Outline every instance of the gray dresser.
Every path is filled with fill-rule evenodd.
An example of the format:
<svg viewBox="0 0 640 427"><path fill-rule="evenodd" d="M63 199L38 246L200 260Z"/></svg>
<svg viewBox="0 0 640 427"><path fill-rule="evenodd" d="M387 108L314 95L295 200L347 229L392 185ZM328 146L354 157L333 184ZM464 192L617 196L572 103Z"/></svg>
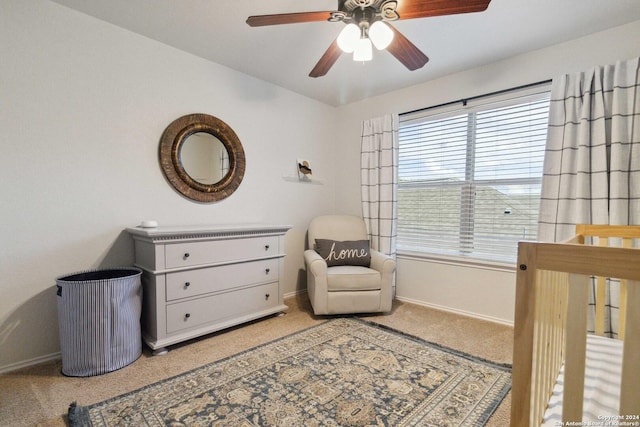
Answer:
<svg viewBox="0 0 640 427"><path fill-rule="evenodd" d="M142 330L144 342L158 354L165 353L166 346L276 313L281 312L287 308L283 301L283 287L284 235L292 226L284 225L243 225L142 228L127 228L128 232L133 236L135 247L135 265L143 270L143 295Z"/></svg>

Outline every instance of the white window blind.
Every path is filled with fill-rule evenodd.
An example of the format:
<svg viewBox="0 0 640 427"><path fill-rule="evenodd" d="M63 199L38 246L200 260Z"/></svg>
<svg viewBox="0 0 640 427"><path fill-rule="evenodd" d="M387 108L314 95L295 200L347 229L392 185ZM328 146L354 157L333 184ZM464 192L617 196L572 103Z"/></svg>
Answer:
<svg viewBox="0 0 640 427"><path fill-rule="evenodd" d="M501 99L483 99L484 103L452 109L413 113L401 116L399 131L398 251L423 252L470 257L480 259L513 262L517 257L517 241L536 239L541 180L548 119L549 95L547 87L528 93L513 93Z"/></svg>

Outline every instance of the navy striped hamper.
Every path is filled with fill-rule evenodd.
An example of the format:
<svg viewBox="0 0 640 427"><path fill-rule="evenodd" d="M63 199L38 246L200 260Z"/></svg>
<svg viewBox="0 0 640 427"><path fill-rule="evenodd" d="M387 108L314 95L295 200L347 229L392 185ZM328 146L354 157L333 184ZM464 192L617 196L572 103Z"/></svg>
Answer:
<svg viewBox="0 0 640 427"><path fill-rule="evenodd" d="M128 267L81 272L56 279L59 332L62 357L62 374L69 376L86 376L99 375L119 369L135 361L142 354L141 328L140 324L142 299L141 270Z"/></svg>

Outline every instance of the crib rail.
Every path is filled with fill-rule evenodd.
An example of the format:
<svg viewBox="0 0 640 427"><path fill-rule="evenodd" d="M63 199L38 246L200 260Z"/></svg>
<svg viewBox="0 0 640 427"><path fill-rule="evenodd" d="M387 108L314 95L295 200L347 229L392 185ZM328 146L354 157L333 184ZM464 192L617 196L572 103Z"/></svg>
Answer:
<svg viewBox="0 0 640 427"><path fill-rule="evenodd" d="M620 337L624 335L620 414L640 415L640 365L637 361L640 348L640 249L632 249L632 239L640 237L640 227L578 225L575 238L563 243L520 242L519 246L515 312L511 427L539 426L561 366L565 364L565 375L563 409L563 421L581 421L584 384L584 373L589 289L592 275L597 278L596 307L596 332L601 334L604 329L604 278L621 278Z"/></svg>

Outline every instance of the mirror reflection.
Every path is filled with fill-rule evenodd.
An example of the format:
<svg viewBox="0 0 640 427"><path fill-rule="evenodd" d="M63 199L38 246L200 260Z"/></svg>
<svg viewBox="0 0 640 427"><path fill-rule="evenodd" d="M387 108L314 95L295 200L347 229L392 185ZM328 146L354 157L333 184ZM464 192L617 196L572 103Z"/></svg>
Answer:
<svg viewBox="0 0 640 427"><path fill-rule="evenodd" d="M229 171L229 154L221 141L211 134L204 132L197 132L186 138L180 148L180 161L186 173L194 180L202 184L209 185L217 183L223 179Z"/></svg>

